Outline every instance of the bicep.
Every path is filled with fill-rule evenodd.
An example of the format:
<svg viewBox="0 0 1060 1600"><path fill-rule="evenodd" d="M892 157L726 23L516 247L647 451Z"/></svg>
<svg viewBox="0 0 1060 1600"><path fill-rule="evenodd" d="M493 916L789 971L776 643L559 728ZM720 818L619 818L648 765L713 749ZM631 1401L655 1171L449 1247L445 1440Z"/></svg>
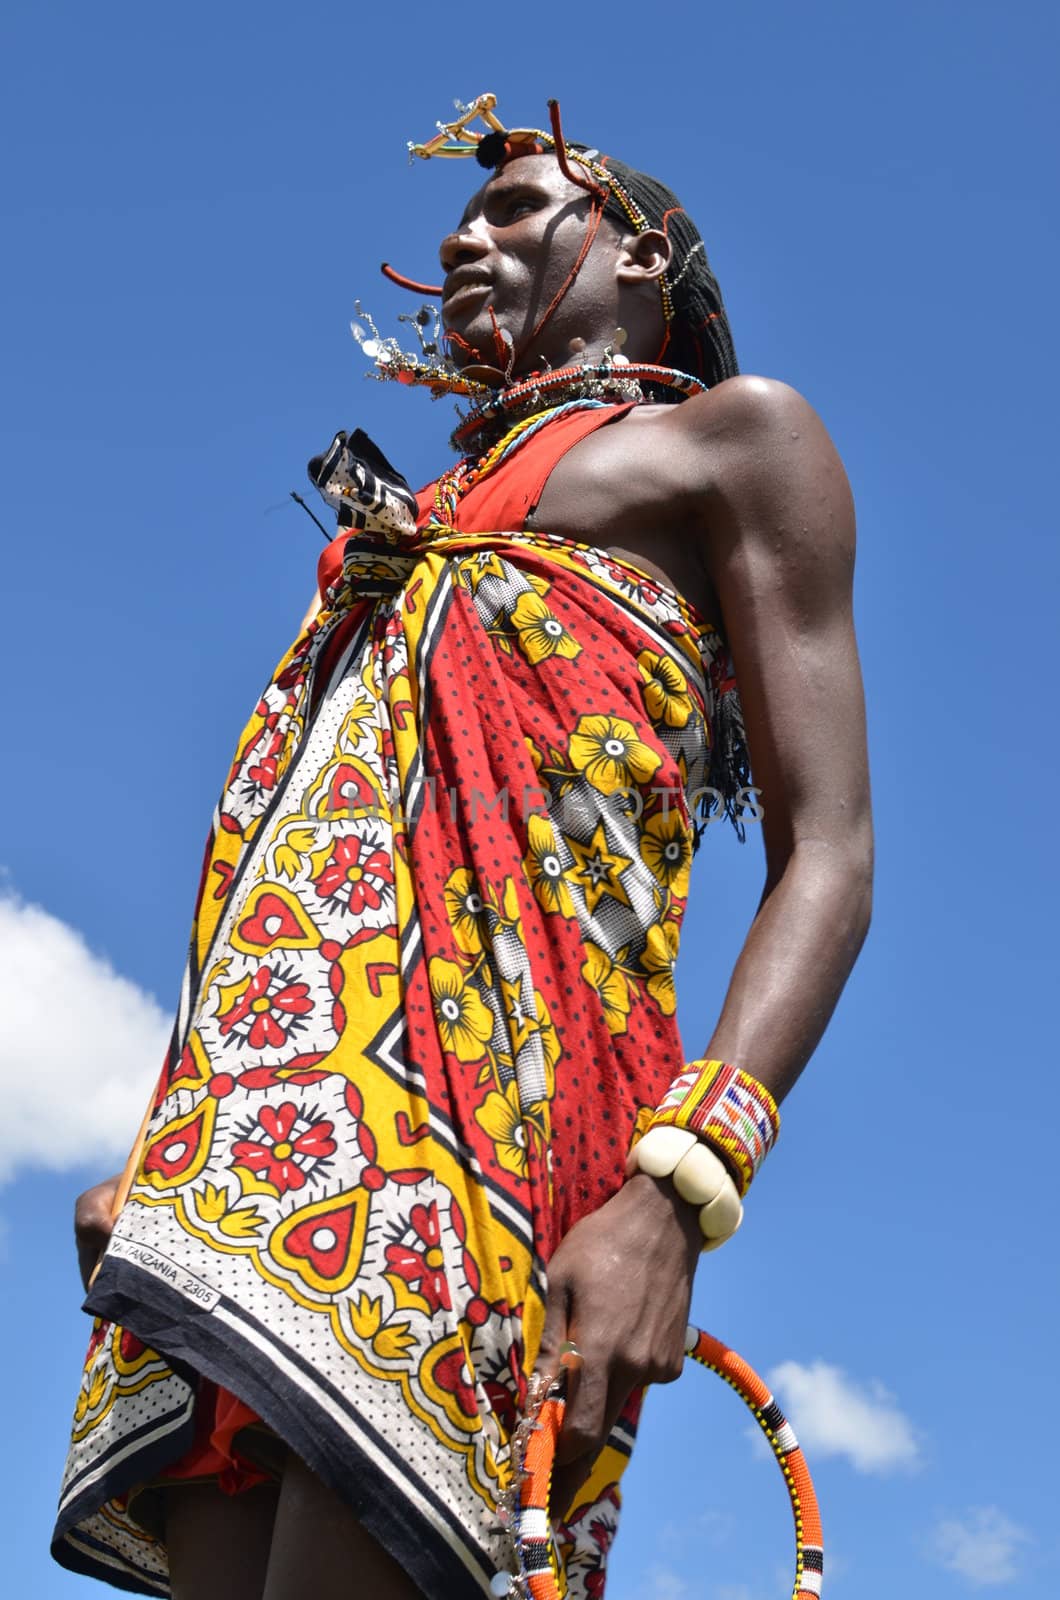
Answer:
<svg viewBox="0 0 1060 1600"><path fill-rule="evenodd" d="M762 385L762 394L742 397L745 412L719 442L719 468L707 507L708 563L733 657L743 708L754 782L760 791L764 833L771 871L799 844L817 843L841 849L863 842L869 825L869 796L862 684L852 617L855 530L853 501L842 464L820 420L804 400L782 386Z"/></svg>

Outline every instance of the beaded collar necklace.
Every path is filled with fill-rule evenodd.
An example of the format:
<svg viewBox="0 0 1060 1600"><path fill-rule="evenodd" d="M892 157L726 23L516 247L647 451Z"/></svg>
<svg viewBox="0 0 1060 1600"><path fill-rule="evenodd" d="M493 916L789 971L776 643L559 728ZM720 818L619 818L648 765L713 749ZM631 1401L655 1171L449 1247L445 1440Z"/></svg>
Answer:
<svg viewBox="0 0 1060 1600"><path fill-rule="evenodd" d="M645 363L632 363L606 352L601 361L580 363L536 373L476 400L451 436L452 447L465 455L471 449L488 449L512 419L531 417L542 410L581 400L614 404L646 402L650 397L645 389L656 389L686 398L705 391L707 386L694 377L671 368Z"/></svg>

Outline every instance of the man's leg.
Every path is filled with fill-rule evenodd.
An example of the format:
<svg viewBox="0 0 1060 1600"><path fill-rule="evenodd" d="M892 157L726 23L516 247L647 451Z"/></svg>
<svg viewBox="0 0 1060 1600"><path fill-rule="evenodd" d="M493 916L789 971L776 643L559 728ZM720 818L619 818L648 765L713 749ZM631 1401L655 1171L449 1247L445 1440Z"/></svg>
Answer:
<svg viewBox="0 0 1060 1600"><path fill-rule="evenodd" d="M175 1485L165 1490L165 1536L169 1557L173 1600L262 1600L279 1496L278 1484L261 1484L235 1495L226 1495L213 1483Z"/></svg>
<svg viewBox="0 0 1060 1600"><path fill-rule="evenodd" d="M262 1600L304 1600L308 1594L315 1600L422 1600L421 1592L393 1560L364 1530L349 1507L292 1453L288 1456L280 1489L267 1574Z"/></svg>

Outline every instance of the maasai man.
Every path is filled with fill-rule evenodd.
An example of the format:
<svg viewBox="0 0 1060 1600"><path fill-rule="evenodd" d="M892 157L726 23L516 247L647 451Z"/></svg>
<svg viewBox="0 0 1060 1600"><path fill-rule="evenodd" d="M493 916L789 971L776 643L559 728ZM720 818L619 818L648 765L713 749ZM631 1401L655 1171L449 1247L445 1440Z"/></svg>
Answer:
<svg viewBox="0 0 1060 1600"><path fill-rule="evenodd" d="M208 1600L457 1597L503 1591L519 1560L500 1514L513 1477L510 1443L533 1370L552 1370L567 1340L580 1351L553 1494L559 1563L571 1600L599 1597L643 1387L678 1376L698 1255L735 1231L742 1196L776 1133L775 1111L820 1039L870 919L871 840L861 685L851 619L854 517L841 462L811 406L782 383L738 375L727 323L700 237L673 196L653 180L553 135L503 131L489 104L479 154L489 173L441 247L446 358L366 341L388 374L470 394L474 407L456 434L464 459L417 498L363 435L339 436L311 469L341 524L321 563L319 603L266 689L240 741L210 833L180 1014L130 1188L111 1231L114 1181L81 1197L76 1225L86 1274L103 1256L86 1305L97 1317L78 1405L54 1551L64 1564L142 1593ZM760 801L766 884L703 1059L688 1063L676 1028L673 971L699 814L742 816L749 756ZM465 117L451 142L474 143Z"/></svg>

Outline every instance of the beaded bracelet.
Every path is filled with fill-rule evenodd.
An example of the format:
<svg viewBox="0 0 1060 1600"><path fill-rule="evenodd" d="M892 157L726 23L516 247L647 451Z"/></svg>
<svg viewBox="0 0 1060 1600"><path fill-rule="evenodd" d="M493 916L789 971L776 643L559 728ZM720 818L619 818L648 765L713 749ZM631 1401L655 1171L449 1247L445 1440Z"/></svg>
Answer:
<svg viewBox="0 0 1060 1600"><path fill-rule="evenodd" d="M768 1089L749 1074L721 1060L695 1060L675 1079L649 1122L648 1129L667 1127L686 1129L721 1150L736 1173L736 1184L739 1194L744 1196L779 1134L779 1117L776 1104Z"/></svg>
<svg viewBox="0 0 1060 1600"><path fill-rule="evenodd" d="M681 1197L697 1207L705 1251L717 1248L737 1231L742 1221L743 1209L733 1179L718 1156L690 1130L666 1126L655 1126L648 1129L633 1150L632 1161L635 1168L655 1178L670 1178Z"/></svg>

